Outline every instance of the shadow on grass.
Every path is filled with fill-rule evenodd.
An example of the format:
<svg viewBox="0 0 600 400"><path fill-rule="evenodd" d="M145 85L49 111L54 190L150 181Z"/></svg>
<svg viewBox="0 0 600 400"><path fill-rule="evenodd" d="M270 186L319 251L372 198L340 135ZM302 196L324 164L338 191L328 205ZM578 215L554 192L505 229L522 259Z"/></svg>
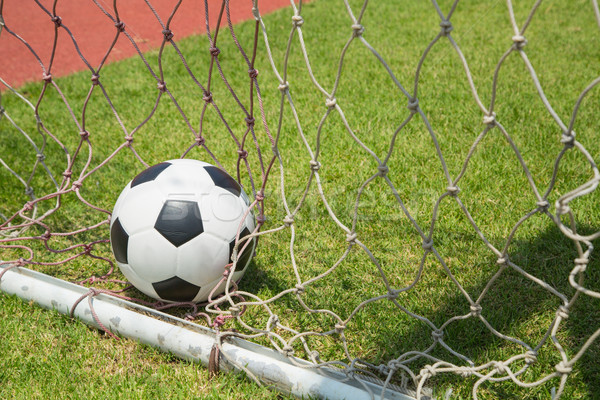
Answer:
<svg viewBox="0 0 600 400"><path fill-rule="evenodd" d="M521 340L534 348L542 341L562 303L558 297L508 266L491 286L481 302L481 315L501 334ZM568 281L568 276L574 265L573 261L577 256L573 242L567 238L552 224L547 229L530 241L514 238L508 252L510 260L528 273L547 283L570 300L575 292ZM443 341L455 351L467 357L478 366L492 360L504 361L517 354L524 354L527 349L495 335L475 316L466 319L452 322L444 330ZM586 341L600 326L600 300L582 294L570 310L569 317L561 323L557 336L570 360ZM377 337L378 345L394 358L408 351L424 350L434 343L431 327L411 317L406 317L409 328L396 324L397 328ZM596 341L575 365L562 398L596 398L600 393L600 347ZM439 327L453 316L470 314L469 302L457 288L451 295L443 299L431 299L438 304L433 312L421 312L419 305L410 307L410 311L423 315ZM490 398L549 398L551 388L560 384L556 377L537 389L519 389L516 384L484 384L484 388L492 393ZM554 372L554 366L561 361L560 354L549 337L538 353L537 360L521 378L526 382L532 382ZM468 378L468 390L461 389L459 385L464 378L453 374L440 374L429 380L428 385L432 387L452 387L455 395L469 397L475 377ZM471 285L464 285L465 290L475 302L499 267L493 257L488 256L484 261L491 266L486 279ZM598 290L600 262L592 255L586 274L586 286ZM468 366L467 362L451 354L438 344L430 354L458 365ZM454 239L464 243L481 240L475 234L463 233ZM409 366L416 372L433 361L422 358ZM408 297L398 297L400 304L407 304ZM406 315L397 309L395 315L402 319ZM517 365L523 366L523 362L512 366L513 373L518 371ZM386 363L390 358L386 357L375 361ZM461 273L456 273L457 280L461 281ZM417 285L414 290L424 290Z"/></svg>
<svg viewBox="0 0 600 400"><path fill-rule="evenodd" d="M562 302L560 298L509 266L495 280L481 301L483 318L500 334L523 341L534 349L543 340ZM376 364L384 364L409 351L424 351L434 343L431 327L397 309L391 302L384 300L369 305L369 309L354 316L347 336L350 346L356 344L351 353ZM573 242L550 223L542 231L530 240L515 237L508 251L510 260L529 274L543 281L569 299L576 293L567 280L577 254ZM443 341L455 351L465 356L477 366L493 360L504 361L515 355L525 353L527 348L497 336L478 318L471 317L449 323L444 330ZM427 317L437 328L454 316L468 315L470 311L469 303L461 292L452 284L452 290L429 290L423 278L414 289L400 295L397 300L412 312ZM572 307L567 319L562 321L557 336L570 360L600 325L600 301L582 294ZM592 398L600 392L600 364L596 361L600 356L600 347L596 341L577 363L567 381L567 388L562 398ZM293 276L284 276L286 271L277 271L263 268L265 262L277 264L276 260L262 259L258 265L253 261L239 289L253 293L278 293L288 288ZM494 257L487 250L478 263L469 270L457 271L450 265L450 269L475 302L499 267ZM556 378L537 388L523 390L513 383L487 383L482 386L485 398L550 398L551 387L558 387L560 379ZM538 351L537 361L520 378L525 382L533 382L555 371L555 365L561 361L560 354L549 337ZM330 330L332 319L299 311L297 301L292 293L281 298L283 309L296 310L291 316L298 330ZM428 386L441 389L442 397L446 387L452 387L456 398L469 398L476 377L464 378L454 374L439 374L428 380ZM472 232L453 232L452 236L435 240L443 251L446 245L453 247L452 252L469 251L460 247L482 240ZM587 287L597 290L600 279L600 261L592 255L586 274ZM460 365L468 366L468 362L452 355L439 344L429 353L433 356ZM426 266L424 274L435 273L434 281L446 273L437 261L435 265ZM425 364L433 364L431 360L420 358L409 365L416 374ZM353 291L351 287L331 292L340 295ZM524 362L512 364L510 369L515 373ZM343 316L354 307L348 304L348 309L337 313ZM472 268L484 268L481 274L474 274ZM503 241L490 238L491 242L497 244ZM339 345L328 343L339 350Z"/></svg>

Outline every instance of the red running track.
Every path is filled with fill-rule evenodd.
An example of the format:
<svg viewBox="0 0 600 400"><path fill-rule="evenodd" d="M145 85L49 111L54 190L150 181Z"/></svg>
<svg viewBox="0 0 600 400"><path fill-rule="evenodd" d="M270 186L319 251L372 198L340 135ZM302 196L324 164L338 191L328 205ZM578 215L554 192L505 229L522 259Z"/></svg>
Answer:
<svg viewBox="0 0 600 400"><path fill-rule="evenodd" d="M76 40L81 52L95 69L99 65L115 37L116 29L114 22L103 13L92 1L76 0L57 0L56 15L61 18L61 24L70 30ZM0 0L0 13L3 17L6 28L16 33L30 45L40 58L46 69L49 65L55 34L55 24L47 13L33 0ZM21 41L9 34L7 30L0 32L0 77L15 88L26 82L42 80L43 69L30 50ZM125 29L134 39L140 50L145 51L159 47L164 37L161 25L143 0L121 0L116 2L120 20L125 23ZM194 34L206 33L204 0L183 0L170 25L175 40ZM62 76L88 68L77 53L74 44L64 29L59 29L56 53L50 71L53 77ZM252 18L252 0L229 0L232 23ZM125 35L120 35L118 42L106 61L111 62L129 57L137 53ZM165 25L177 2L177 0L149 0ZM259 0L258 5L261 15L290 4L290 0ZM218 0L208 0L211 29L215 27L217 18L222 2ZM96 0L108 12L114 17L113 0ZM51 14L54 0L38 0ZM221 25L226 25L228 20L224 17ZM5 86L0 84L0 90L7 90Z"/></svg>

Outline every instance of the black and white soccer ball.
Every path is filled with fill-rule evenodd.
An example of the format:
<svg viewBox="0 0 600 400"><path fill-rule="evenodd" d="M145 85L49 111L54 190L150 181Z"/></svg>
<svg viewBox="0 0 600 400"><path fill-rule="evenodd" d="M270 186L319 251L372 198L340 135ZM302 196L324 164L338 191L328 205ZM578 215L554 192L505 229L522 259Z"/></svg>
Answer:
<svg viewBox="0 0 600 400"><path fill-rule="evenodd" d="M129 182L120 195L113 210L110 226L110 242L117 263L125 277L139 290L149 296L167 302L204 302L222 278L226 265L232 263L233 250L238 233L241 240L255 230L255 220L249 208L250 201L238 182L220 168L198 160L178 159L160 163L146 169ZM248 244L240 240L236 266L231 282L239 281L245 272L255 251L256 239L252 238ZM213 292L220 295L225 289L225 281Z"/></svg>

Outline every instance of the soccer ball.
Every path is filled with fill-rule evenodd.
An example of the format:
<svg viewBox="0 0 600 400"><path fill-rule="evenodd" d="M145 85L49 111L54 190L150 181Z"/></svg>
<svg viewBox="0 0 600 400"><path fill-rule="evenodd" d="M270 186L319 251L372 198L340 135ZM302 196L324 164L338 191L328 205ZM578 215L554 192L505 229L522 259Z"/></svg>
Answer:
<svg viewBox="0 0 600 400"><path fill-rule="evenodd" d="M249 199L239 183L218 167L196 160L178 159L163 162L146 169L129 182L120 195L114 207L110 224L110 243L117 263L125 277L139 290L149 296L165 302L204 302L222 278L227 264L231 263L237 234L241 239L255 230L254 216L249 210ZM243 276L255 251L256 239L252 238L248 244L241 240L238 246L238 258L232 281L238 281ZM220 295L225 289L225 281L213 292Z"/></svg>

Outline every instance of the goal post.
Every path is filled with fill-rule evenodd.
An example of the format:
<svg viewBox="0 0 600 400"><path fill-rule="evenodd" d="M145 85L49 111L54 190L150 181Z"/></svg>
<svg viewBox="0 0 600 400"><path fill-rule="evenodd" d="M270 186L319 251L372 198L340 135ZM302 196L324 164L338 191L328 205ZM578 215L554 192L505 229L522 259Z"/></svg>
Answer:
<svg viewBox="0 0 600 400"><path fill-rule="evenodd" d="M22 267L12 268L9 264L0 270L3 292L14 295L48 309L52 309L79 319L85 323L108 332L159 348L182 359L201 363L208 368L213 347L218 340L214 331L198 324L151 308L61 280ZM409 400L414 398L405 394L359 378L351 382L337 371L326 368L321 369L307 368L310 364L301 359L294 359L294 363L276 351L230 336L222 340L221 349L222 353L220 369L224 371L231 370L249 373L261 383L279 391L299 397L313 396L330 399L380 399Z"/></svg>
<svg viewBox="0 0 600 400"><path fill-rule="evenodd" d="M0 0L0 54L15 54L0 61L0 290L79 318L109 333L129 337L209 366L244 371L250 378L296 396L391 399L532 397L578 398L600 390L597 343L600 335L600 269L594 249L600 237L598 110L600 106L599 48L600 20L597 0L582 1L574 5L538 0L529 3L445 0L338 1L223 0L219 2L183 0L87 1L76 12L67 0L16 2ZM220 281L226 291L202 304L156 302L130 286L118 267L109 239L113 205L124 186L148 166L178 157L206 161L230 173L244 189L257 224L253 232L238 230ZM256 254L241 282L233 279L250 238L256 238ZM30 67L35 77L19 78Z"/></svg>

